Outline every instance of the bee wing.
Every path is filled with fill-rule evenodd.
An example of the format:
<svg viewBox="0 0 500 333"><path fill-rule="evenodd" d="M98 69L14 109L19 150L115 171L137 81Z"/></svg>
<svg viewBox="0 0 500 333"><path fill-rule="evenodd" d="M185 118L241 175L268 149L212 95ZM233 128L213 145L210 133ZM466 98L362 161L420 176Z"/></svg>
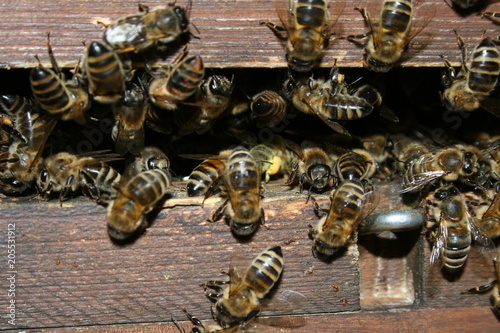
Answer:
<svg viewBox="0 0 500 333"><path fill-rule="evenodd" d="M367 216L372 213L377 206L380 200L380 196L378 192L372 191L371 191L364 194L361 199L362 200L360 204L361 208L361 210L358 218L356 222L358 226L363 223Z"/></svg>
<svg viewBox="0 0 500 333"><path fill-rule="evenodd" d="M82 158L77 158L75 162L64 165L64 167L70 169L80 167L85 165L89 165L99 163L105 163L113 161L123 160L123 158L116 154L112 153L108 154L104 154L100 153L93 155L90 153L88 153L83 157L80 155L75 155Z"/></svg>
<svg viewBox="0 0 500 333"><path fill-rule="evenodd" d="M295 11L296 0L287 0L289 1L281 0L275 0L274 4L277 13L283 25L286 29L289 36L295 29L295 19L294 15Z"/></svg>
<svg viewBox="0 0 500 333"><path fill-rule="evenodd" d="M423 30L435 16L437 8L435 3L423 3L423 1L415 1L412 16L413 17L409 32L406 38L406 45Z"/></svg>
<svg viewBox="0 0 500 333"><path fill-rule="evenodd" d="M325 33L328 35L332 34L333 29L344 10L346 5L346 1L336 1L334 2L328 2L327 7L327 9L329 17L327 22L327 29L325 29ZM339 36L341 33L339 30L338 32Z"/></svg>
<svg viewBox="0 0 500 333"><path fill-rule="evenodd" d="M228 330L228 332L244 332L248 333L271 332L276 332L276 328L287 328L292 329L301 327L305 325L305 317L258 317L255 317L247 322ZM285 290L279 297L275 297L262 303L262 307L265 315L268 313L271 314L282 313L299 312L306 306L309 301L306 296L299 292L291 290Z"/></svg>
<svg viewBox="0 0 500 333"><path fill-rule="evenodd" d="M129 152L133 155L138 155L144 146L145 138L144 126L139 127L141 128L136 129L134 134L134 138L131 138L127 135L121 135L120 133L117 135L117 139L115 145L116 150L118 154L123 155ZM119 133L121 127L119 125Z"/></svg>
<svg viewBox="0 0 500 333"><path fill-rule="evenodd" d="M410 192L423 186L424 185L429 183L444 176L444 175L448 174L448 171L429 171L413 175L412 179L409 183L404 181L403 182L403 189L399 192L403 193Z"/></svg>
<svg viewBox="0 0 500 333"><path fill-rule="evenodd" d="M445 221L441 218L438 226L436 234L434 243L431 251L430 260L430 265L436 265L438 264L443 265L441 258L446 247L448 236L448 230Z"/></svg>
<svg viewBox="0 0 500 333"><path fill-rule="evenodd" d="M237 293L240 288L243 287L243 279L245 274L249 268L251 264L248 258L244 256L244 254L240 252L235 252L231 257L230 262L230 266L228 274L230 279L230 283L229 288L231 294Z"/></svg>
<svg viewBox="0 0 500 333"><path fill-rule="evenodd" d="M304 156L302 147L298 144L290 140L284 139L283 138L284 145L285 143L286 148L293 152L300 160L304 160L305 158Z"/></svg>
<svg viewBox="0 0 500 333"><path fill-rule="evenodd" d="M473 237L474 241L480 244L479 251L494 260L497 260L496 255L495 246L492 240L488 237L486 233L483 229L478 223L476 219L474 218L467 212L468 218L467 216L469 228Z"/></svg>
<svg viewBox="0 0 500 333"><path fill-rule="evenodd" d="M33 167L37 165L39 159L40 159L46 143L49 137L52 132L58 121L58 117L51 117L50 115L46 114L38 119L41 122L43 117L44 122L46 118L46 122L44 125L44 137L40 140L32 140L33 135L32 128L30 128L30 136L25 136L28 140L28 144L29 150L38 151L36 155L33 159L30 166L30 172ZM32 125L35 126L37 125Z"/></svg>
<svg viewBox="0 0 500 333"><path fill-rule="evenodd" d="M368 26L373 37L373 42L375 47L377 48L380 42L382 35L382 30L378 27L380 27L380 20L382 12L382 5L384 1L369 1L361 8L366 8L365 15L366 13L365 22Z"/></svg>
<svg viewBox="0 0 500 333"><path fill-rule="evenodd" d="M492 97L489 97L484 99L480 102L480 106L487 111L495 116L500 118L500 100L496 98Z"/></svg>
<svg viewBox="0 0 500 333"><path fill-rule="evenodd" d="M327 125L336 132L349 137L351 136L349 132L339 123L334 121L329 118L318 112L315 112L318 117Z"/></svg>
<svg viewBox="0 0 500 333"><path fill-rule="evenodd" d="M498 221L500 223L499 219L500 201L500 196L497 191L489 207L483 215L481 220L490 220L494 219Z"/></svg>

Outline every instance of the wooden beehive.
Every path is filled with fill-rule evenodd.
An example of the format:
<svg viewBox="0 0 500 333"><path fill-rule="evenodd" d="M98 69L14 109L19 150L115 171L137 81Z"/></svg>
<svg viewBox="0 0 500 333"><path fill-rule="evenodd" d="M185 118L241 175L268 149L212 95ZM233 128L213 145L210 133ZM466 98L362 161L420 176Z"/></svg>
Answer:
<svg viewBox="0 0 500 333"><path fill-rule="evenodd" d="M275 331L345 331L349 330L432 331L470 330L497 331L498 321L491 311L488 295L461 295L462 291L487 282L493 277L492 263L473 250L462 275L455 281L446 280L440 272L429 267L429 244L417 231L394 236L366 236L340 256L329 262L319 261L311 255L311 242L307 235L308 225L318 221L310 204L305 204L305 196L279 183L265 186L264 206L268 228L260 228L249 242L241 242L233 237L224 223L205 222L220 203L218 198L210 198L203 206L181 206L163 209L142 237L123 246L111 242L105 231L105 208L83 199L65 202L61 208L58 202L41 202L35 198L1 198L0 220L3 239L0 243L3 254L7 252L8 226L15 226L16 255L15 268L9 269L6 253L0 267L5 274L15 269L16 319L13 327L2 313L1 330L73 332L179 332L170 319L185 320L182 308L204 320L211 320L210 303L203 294L201 283L221 277L220 270L227 270L233 252L243 251L252 257L270 245L282 245L286 268L276 291L293 290L305 295L309 301L298 309L271 314L293 318L301 327ZM97 21L113 20L137 12L137 1L113 0L105 2L92 0L58 1L51 0L25 1L4 0L0 8L0 35L3 47L0 55L1 93L16 93L17 89L26 89L27 70L37 65L36 54L46 63L46 34L50 31L57 60L62 67L74 68L84 50L83 43L101 39L103 28ZM263 20L279 21L273 2L258 0L193 0L191 20L199 31L199 39L190 39L190 53L202 55L207 68L245 70L258 70L266 74L286 67L283 45L268 28L260 25ZM457 13L442 0L432 0L436 7L435 17L414 42L424 46L409 49L409 58L396 71L402 76L415 77L414 67L422 71L444 67L439 54L446 55L453 65L459 66L460 54L452 29L457 28L469 48L473 48L485 29L490 36L498 36L499 27L474 13ZM344 72L355 68L361 73L363 50L345 40L335 40L326 51L321 67L330 68L335 60ZM348 0L339 21L340 34L360 34L366 31L363 19L353 8L360 3ZM380 212L404 207L395 184L383 184L378 187L382 198L376 210ZM182 202L184 183L173 183L174 200L168 203ZM0 302L7 305L8 280L3 278ZM146 3L152 7L164 3Z"/></svg>

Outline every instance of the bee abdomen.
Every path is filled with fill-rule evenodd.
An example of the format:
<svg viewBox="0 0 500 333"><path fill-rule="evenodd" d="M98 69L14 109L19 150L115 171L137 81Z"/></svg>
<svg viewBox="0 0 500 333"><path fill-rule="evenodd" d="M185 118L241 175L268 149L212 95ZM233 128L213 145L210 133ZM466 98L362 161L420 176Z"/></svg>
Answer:
<svg viewBox="0 0 500 333"><path fill-rule="evenodd" d="M411 0L404 0L400 1L384 1L384 8L382 12L382 18L381 20L383 28L393 31L398 32L405 32L410 24L412 8Z"/></svg>
<svg viewBox="0 0 500 333"><path fill-rule="evenodd" d="M228 180L229 182L235 190L245 190L255 188L258 184L259 177L257 165L252 155L245 149L239 149L234 152L230 157L228 163Z"/></svg>
<svg viewBox="0 0 500 333"><path fill-rule="evenodd" d="M460 269L464 264L468 256L470 250L471 240L471 234L463 228L456 230L450 228L448 231L448 242L446 247L443 253L443 263L445 268L450 271L456 271Z"/></svg>
<svg viewBox="0 0 500 333"><path fill-rule="evenodd" d="M187 192L188 196L196 196L205 194L210 187L223 173L225 166L223 162L219 160L206 160L197 166L190 175L187 185Z"/></svg>
<svg viewBox="0 0 500 333"><path fill-rule="evenodd" d="M170 183L170 180L168 171L161 169L152 169L138 174L129 181L122 190L124 194L132 198L141 205L146 206L150 205L158 201L165 194L166 190Z"/></svg>
<svg viewBox="0 0 500 333"><path fill-rule="evenodd" d="M338 94L328 99L325 102L326 109L327 107L328 118L332 120L350 120L362 118L370 114L373 110L373 106L363 99L358 97L342 94Z"/></svg>
<svg viewBox="0 0 500 333"><path fill-rule="evenodd" d="M51 113L57 113L65 111L69 108L72 97L65 87L62 81L50 71L39 66L36 66L31 72L30 81L33 92L36 98L42 106L42 108Z"/></svg>
<svg viewBox="0 0 500 333"><path fill-rule="evenodd" d="M500 56L495 46L488 38L484 38L476 49L472 57L472 61L470 66L469 79L468 81L469 87L472 91L488 94L494 89L500 74Z"/></svg>
<svg viewBox="0 0 500 333"><path fill-rule="evenodd" d="M98 85L93 89L93 93L98 94L104 94L112 92L121 92L125 90L123 73L121 69L121 64L118 58L114 52L103 45L94 41L89 47L87 60L88 66L88 74L90 81Z"/></svg>
<svg viewBox="0 0 500 333"><path fill-rule="evenodd" d="M335 193L335 197L340 199L338 201L336 200L331 204L335 204L334 208L340 216L350 219L354 218L359 213L360 209L360 203L365 192L362 184L358 181L348 181L343 182L338 188Z"/></svg>
<svg viewBox="0 0 500 333"><path fill-rule="evenodd" d="M194 93L201 81L204 75L204 68L202 59L199 55L190 57L178 67L176 72L172 75L167 85L167 89L172 95L181 97L180 99L182 100L188 97L193 93Z"/></svg>
<svg viewBox="0 0 500 333"><path fill-rule="evenodd" d="M249 270L244 277L246 281L259 298L263 298L274 285L279 278L283 269L284 262L282 254L281 247L277 246L269 249L260 254L253 262Z"/></svg>
<svg viewBox="0 0 500 333"><path fill-rule="evenodd" d="M296 11L296 17L297 23L301 25L306 26L318 27L323 25L324 23L325 10L326 6L324 0L297 0Z"/></svg>
<svg viewBox="0 0 500 333"><path fill-rule="evenodd" d="M256 118L258 127L266 127L264 126L272 127L278 124L283 118L286 112L287 104L283 98L277 93L273 91L269 90L265 90L258 94L253 97L250 106L252 112Z"/></svg>
<svg viewBox="0 0 500 333"><path fill-rule="evenodd" d="M350 180L358 179L362 179L366 169L366 162L364 158L358 154L352 152L349 153L345 154L340 157L337 162L337 168L340 178Z"/></svg>

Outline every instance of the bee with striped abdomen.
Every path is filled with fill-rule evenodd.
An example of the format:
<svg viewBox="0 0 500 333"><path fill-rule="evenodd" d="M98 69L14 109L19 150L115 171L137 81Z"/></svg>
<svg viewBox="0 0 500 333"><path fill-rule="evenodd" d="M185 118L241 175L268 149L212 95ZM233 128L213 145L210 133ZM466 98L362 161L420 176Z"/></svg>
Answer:
<svg viewBox="0 0 500 333"><path fill-rule="evenodd" d="M313 249L313 254L331 255L357 241L357 229L364 220L375 208L378 204L379 197L374 191L363 184L358 180L345 180L340 183L338 187L331 192L329 209L322 209L315 201L315 211L322 211L326 213L319 221L316 227L310 226L309 235L314 242Z"/></svg>
<svg viewBox="0 0 500 333"><path fill-rule="evenodd" d="M107 26L103 36L104 41L120 53L132 51L137 52L142 52L153 46L165 47L170 43L175 42L183 34L188 32L189 24L189 20L185 8L177 5L173 2L166 5L149 10L149 7L143 4L139 4L139 10L141 13L120 18L116 21ZM190 1L188 11L191 5Z"/></svg>
<svg viewBox="0 0 500 333"><path fill-rule="evenodd" d="M246 271L241 270L233 264L235 258L232 259L231 266L227 274L229 275L229 281L210 281L204 284L205 288L212 288L216 290L216 294L206 291L206 295L211 299L215 301L215 306L214 313L220 323L223 327L230 327L245 322L259 314L262 301L280 278L284 263L282 252L280 245L267 249L256 257Z"/></svg>
<svg viewBox="0 0 500 333"><path fill-rule="evenodd" d="M120 186L116 188L117 193L115 198L109 203L107 211L107 224L109 236L116 240L125 240L146 227L146 215L155 208L155 204L165 196L167 188L170 184L170 174L168 170L160 169L154 169L142 172L136 175Z"/></svg>
<svg viewBox="0 0 500 333"><path fill-rule="evenodd" d="M473 52L471 62L467 62L467 50L464 41L455 30L459 47L461 51L462 62L460 71L457 73L448 60L442 56L447 71L443 74L442 81L445 89L442 95L442 100L447 109L451 111L464 112L473 111L479 108L483 108L500 118L500 100L489 96L494 89L500 74L500 54L491 39L484 36Z"/></svg>
<svg viewBox="0 0 500 333"><path fill-rule="evenodd" d="M240 147L236 147L230 154L227 159L225 170L222 176L223 186L222 196L227 200L216 210L212 217L212 221L218 221L225 216L234 234L240 236L248 236L254 232L260 224L264 224L264 211L261 205L261 187L259 169L258 165L254 158L247 149Z"/></svg>
<svg viewBox="0 0 500 333"><path fill-rule="evenodd" d="M401 0L397 1L389 0L383 0L382 9L375 20L372 16L375 10L371 11L366 8L354 8L360 12L369 28L368 32L364 34L356 36L347 36L348 40L358 43L357 39L368 37L365 47L364 63L366 67L373 71L380 72L387 72L397 63L401 60L403 54L410 42L430 21L434 17L436 9L432 4L421 5L419 9L419 13L415 13L414 1L410 0ZM370 3L377 3L377 0Z"/></svg>
<svg viewBox="0 0 500 333"><path fill-rule="evenodd" d="M339 2L327 4L327 1L319 0L288 0L288 6L285 8L285 0L281 1L277 0L276 5L278 14L283 25L282 27L271 22L260 22L271 29L279 38L286 41L286 58L291 69L300 72L305 72L311 70L314 66L318 64L322 56L323 49L328 42L333 28L344 8L346 2Z"/></svg>

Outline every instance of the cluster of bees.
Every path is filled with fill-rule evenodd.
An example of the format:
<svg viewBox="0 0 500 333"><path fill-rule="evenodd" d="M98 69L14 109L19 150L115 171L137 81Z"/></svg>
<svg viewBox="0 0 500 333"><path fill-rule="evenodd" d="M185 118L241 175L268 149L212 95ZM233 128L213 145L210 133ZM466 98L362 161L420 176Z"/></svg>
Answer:
<svg viewBox="0 0 500 333"><path fill-rule="evenodd" d="M24 194L35 188L42 199L51 199L56 192L61 202L80 191L99 204L107 205L108 233L113 240L121 241L136 236L147 226L146 215L157 207L168 192L172 177L170 159L159 146L146 146L148 128L157 135L181 138L195 135L222 142L223 148L215 153L200 154L182 150L180 157L203 160L189 175L186 187L188 197L209 197L219 192L224 202L212 215L211 221L225 220L235 237L249 237L266 221L262 205L262 182L287 177L286 185L307 189L306 201L312 200L316 214L321 216L316 226L310 226L313 254L318 257L329 257L356 242L359 229L378 204L379 197L374 183L392 180L400 175L403 195L416 197L416 205L424 209L426 233L433 244L431 260L453 274L462 270L473 240L494 254L493 238L500 236L500 198L497 193L500 176L500 137L478 134L470 143L456 142L442 146L425 144L415 136L399 134L352 135L344 126L345 122L366 117L376 110L388 123L398 123L398 116L382 102L383 95L375 86L360 79L349 83L335 64L326 78L316 78L309 73L321 60L322 52L344 7L340 2L328 4L321 0L292 0L276 6L283 26L268 21L262 22L284 41L289 68L278 89L266 89L251 96L235 89L236 79L218 73L206 77L202 57L189 55L187 46L166 66L154 70L146 63L141 67L134 66L130 56L155 51L170 51L189 33L189 9L172 3L152 10L140 4L140 13L128 16L106 25L102 41L87 45L81 68L75 68L69 81L57 63L48 37L48 51L52 69L39 64L29 74L33 98L11 95L0 95L0 192L10 195ZM284 263L281 248L276 246L263 251L244 271L231 266L228 281L210 281L204 287L216 290L205 294L216 303L213 312L220 326L206 328L196 317L186 314L194 325L193 332L237 331L245 323L258 315L262 301L280 278ZM416 18L411 0L391 1L383 0L379 16L370 8L358 8L370 30L364 35L340 37L365 46L365 66L373 72L387 72L401 61L410 42L433 18L435 9L432 5L421 5ZM445 70L441 98L446 109L456 113L484 108L498 117L500 104L493 94L500 72L500 56L493 39L483 36L469 63L463 39L456 33L463 64L458 73L444 57ZM101 150L80 154L63 151L47 155L48 150L55 151L49 139L61 122L71 121L86 127L110 114L113 120L112 138L115 151ZM297 143L297 135L282 133L262 142L257 133L260 129L276 127L299 115L317 118L335 132L334 136L310 137ZM330 207L321 207L313 195L329 192ZM122 172L111 166L131 155ZM456 1L455 5L466 8L473 5L473 1ZM409 210L397 213L402 220L414 213ZM424 222L409 218L414 228L420 228ZM383 230L397 231L401 226L387 224ZM391 219L391 211L379 218L384 222ZM372 226L363 232L382 231L380 227ZM482 13L493 20L500 14ZM482 292L493 285L476 289Z"/></svg>

